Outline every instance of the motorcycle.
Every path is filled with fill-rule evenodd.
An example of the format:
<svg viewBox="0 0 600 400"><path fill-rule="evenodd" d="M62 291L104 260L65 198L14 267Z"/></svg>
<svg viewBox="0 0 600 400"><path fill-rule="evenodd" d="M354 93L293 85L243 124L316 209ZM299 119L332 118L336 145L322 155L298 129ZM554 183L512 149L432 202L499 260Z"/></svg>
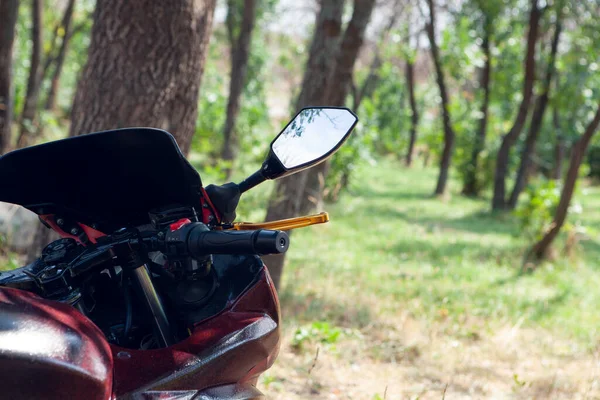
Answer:
<svg viewBox="0 0 600 400"><path fill-rule="evenodd" d="M242 182L203 186L200 176L182 154L174 138L164 130L145 128L126 128L73 137L10 152L0 158L0 201L21 205L37 214L44 225L60 234L61 238L48 244L37 261L17 269L0 273L0 375L2 379L1 399L256 399L264 397L256 387L258 377L274 363L280 343L280 316L278 296L260 255L285 253L290 243L286 230L325 222L329 220L327 213L256 224L234 222L240 195L267 180L284 177L323 162L341 146L357 123L357 117L347 108L316 107L302 109L271 143L270 150L261 168Z"/></svg>

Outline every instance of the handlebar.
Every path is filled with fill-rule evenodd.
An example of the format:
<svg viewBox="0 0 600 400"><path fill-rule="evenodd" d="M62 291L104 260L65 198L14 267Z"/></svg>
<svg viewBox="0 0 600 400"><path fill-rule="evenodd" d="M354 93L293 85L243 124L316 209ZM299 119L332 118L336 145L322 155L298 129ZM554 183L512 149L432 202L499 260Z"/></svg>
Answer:
<svg viewBox="0 0 600 400"><path fill-rule="evenodd" d="M284 253L289 247L289 238L287 234L281 231L261 230L245 232L241 231L205 231L201 230L196 227L190 231L187 241L188 251L192 257L200 257L209 254L258 254L260 255Z"/></svg>
<svg viewBox="0 0 600 400"><path fill-rule="evenodd" d="M211 254L230 254L234 255L249 254L265 255L270 254L280 254L286 252L289 246L289 237L285 232L273 230L239 231L210 231L207 226L201 223L190 223L175 231L168 232L166 236L167 252L175 252L181 254L186 254L194 258L199 258Z"/></svg>

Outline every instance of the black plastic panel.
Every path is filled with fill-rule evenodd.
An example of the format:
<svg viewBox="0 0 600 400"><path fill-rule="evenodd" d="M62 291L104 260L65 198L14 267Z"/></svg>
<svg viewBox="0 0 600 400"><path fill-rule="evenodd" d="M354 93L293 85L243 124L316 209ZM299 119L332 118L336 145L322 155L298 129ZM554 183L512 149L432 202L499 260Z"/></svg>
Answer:
<svg viewBox="0 0 600 400"><path fill-rule="evenodd" d="M202 184L198 174L183 156L173 137L168 132L150 128L128 128L101 132L75 137L18 150L0 157L0 201L21 205L39 214L62 214L88 224L96 223L99 227L109 231L128 225L140 225L148 222L148 211L157 207L173 204L197 206L199 202L199 190Z"/></svg>

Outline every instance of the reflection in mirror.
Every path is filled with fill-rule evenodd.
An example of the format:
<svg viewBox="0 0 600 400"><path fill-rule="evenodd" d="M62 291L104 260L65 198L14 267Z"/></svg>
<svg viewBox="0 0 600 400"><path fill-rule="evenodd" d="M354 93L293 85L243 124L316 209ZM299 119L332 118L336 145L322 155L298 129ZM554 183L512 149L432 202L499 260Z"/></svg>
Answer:
<svg viewBox="0 0 600 400"><path fill-rule="evenodd" d="M285 168L289 170L320 159L327 155L343 141L354 125L357 119L349 110L340 108L308 108L302 110L277 138L272 145L273 152Z"/></svg>

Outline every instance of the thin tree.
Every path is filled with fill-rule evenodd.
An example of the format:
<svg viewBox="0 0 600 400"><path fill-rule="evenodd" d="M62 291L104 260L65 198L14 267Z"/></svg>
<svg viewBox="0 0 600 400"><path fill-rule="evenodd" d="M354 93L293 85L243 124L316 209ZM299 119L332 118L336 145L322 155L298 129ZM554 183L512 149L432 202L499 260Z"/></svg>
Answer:
<svg viewBox="0 0 600 400"><path fill-rule="evenodd" d="M45 108L48 110L54 110L56 105L56 101L62 70L68 47L69 42L72 36L72 18L75 4L75 0L69 0L60 25L60 29L62 32L62 40L55 61L55 66L50 81L50 86L46 100Z"/></svg>
<svg viewBox="0 0 600 400"><path fill-rule="evenodd" d="M545 234L540 241L535 244L531 251L531 256L538 260L542 259L546 256L551 245L563 226L567 216L570 203L575 189L580 167L590 142L597 129L600 124L600 102L593 118L585 130L583 135L577 140L573 146L568 171L565 179L558 206L557 206L554 218L549 230Z"/></svg>
<svg viewBox="0 0 600 400"><path fill-rule="evenodd" d="M406 154L406 166L411 168L413 158L415 143L416 145L417 129L419 122L419 117L420 117L417 105L415 90L416 83L415 82L415 74L414 67L418 53L419 47L417 38L417 45L414 54L408 54L405 65L405 77L407 84L409 105L411 110L411 121L409 133L409 143Z"/></svg>
<svg viewBox="0 0 600 400"><path fill-rule="evenodd" d="M391 30L393 29L402 10L399 6L400 1L396 0L392 7L388 21L379 34L379 40L374 49L374 54L368 70L367 76L359 87L354 81L354 75L350 86L352 101L352 109L356 111L358 110L363 100L371 95L375 89L380 78L379 73L383 60L382 59L382 50L388 45Z"/></svg>
<svg viewBox="0 0 600 400"><path fill-rule="evenodd" d="M480 154L484 149L487 132L487 128L489 116L490 90L490 86L492 69L491 41L493 22L488 14L484 12L483 33L483 37L481 47L484 57L484 65L481 71L479 86L483 93L483 100L480 106L480 118L477 132L475 138L470 161L467 167L464 180L464 186L462 192L464 195L474 197L479 194L480 186L477 177L479 158Z"/></svg>
<svg viewBox="0 0 600 400"><path fill-rule="evenodd" d="M441 195L445 193L455 138L455 133L452 126L449 108L449 100L444 73L442 67L436 36L436 8L433 0L427 0L429 11L429 20L426 25L426 31L430 44L431 53L436 73L436 81L440 92L442 117L444 134L444 145L440 162L440 170L434 194Z"/></svg>
<svg viewBox="0 0 600 400"><path fill-rule="evenodd" d="M555 68L555 63L562 26L561 23L561 11L558 9L555 31L552 40L550 55L543 84L544 86L543 91L537 99L532 116L531 121L523 150L521 154L521 160L519 168L511 195L509 199L508 208L513 209L516 207L519 196L527 184L529 176L536 144L542 124L543 119L548 103L551 85Z"/></svg>
<svg viewBox="0 0 600 400"><path fill-rule="evenodd" d="M13 111L12 86L12 57L16 23L18 12L18 0L0 0L0 12L3 22L0 28L0 155L9 149L11 139Z"/></svg>
<svg viewBox="0 0 600 400"><path fill-rule="evenodd" d="M31 9L32 15L32 23L31 38L32 46L30 62L30 67L26 94L20 122L20 131L17 143L17 147L24 147L30 145L37 130L36 123L38 107L38 103L42 76L41 63L43 39L42 31L43 17L43 7L42 0L32 0L32 5Z"/></svg>
<svg viewBox="0 0 600 400"><path fill-rule="evenodd" d="M228 0L227 5L228 11L226 21L228 36L230 45L231 75L226 115L226 119L223 130L224 140L222 151L222 156L223 160L231 162L235 159L238 145L235 133L235 126L240 107L240 100L246 79L248 62L249 58L252 33L255 25L256 15L257 0L247 0L243 1L235 0ZM228 178L231 172L231 165L226 170ZM239 14L241 10L241 21L239 21Z"/></svg>
<svg viewBox="0 0 600 400"><path fill-rule="evenodd" d="M555 142L554 161L554 165L552 173L552 179L557 180L562 179L563 162L565 155L565 145L561 127L558 109L557 105L553 105L553 113L552 117L553 121L553 126L555 134Z"/></svg>
<svg viewBox="0 0 600 400"><path fill-rule="evenodd" d="M515 120L511 128L504 136L499 150L497 155L494 182L494 187L492 205L492 210L503 210L507 208L505 181L508 170L508 166L510 151L518 138L525 124L530 106L535 78L535 49L538 36L539 22L542 13L537 3L537 0L531 0L531 7L529 18L526 53L524 60L524 78L522 96L522 100Z"/></svg>
<svg viewBox="0 0 600 400"><path fill-rule="evenodd" d="M325 89L334 66L335 59L330 55L335 54L339 44L341 29L344 0L323 0L320 4L320 9L316 16L315 28L309 52L309 57L307 61L300 93L296 105L297 110L312 105L325 104ZM274 191L268 206L266 220L276 220L298 215L300 211L302 196L309 171L304 171L280 180L276 182ZM284 264L284 256L265 256L264 259L276 287L279 288Z"/></svg>

